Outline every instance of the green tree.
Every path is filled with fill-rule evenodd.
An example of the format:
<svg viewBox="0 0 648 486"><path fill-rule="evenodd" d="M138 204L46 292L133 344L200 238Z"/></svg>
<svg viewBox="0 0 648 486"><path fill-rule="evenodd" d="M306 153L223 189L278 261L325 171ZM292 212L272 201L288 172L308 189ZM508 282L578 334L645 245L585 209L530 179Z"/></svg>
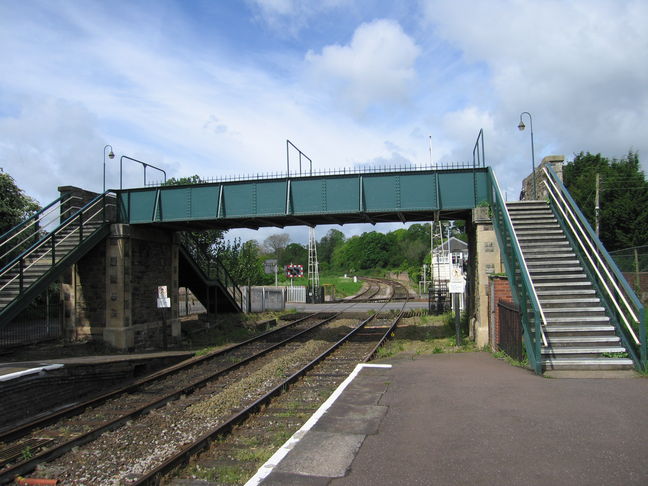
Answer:
<svg viewBox="0 0 648 486"><path fill-rule="evenodd" d="M35 200L28 196L16 185L15 181L9 174L4 172L0 168L0 235L4 233L39 210L40 206Z"/></svg>
<svg viewBox="0 0 648 486"><path fill-rule="evenodd" d="M304 246L297 243L291 243L285 247L280 256L278 260L278 265L282 267L288 264L300 264L304 266L304 270L306 271L306 267L308 263L308 250Z"/></svg>
<svg viewBox="0 0 648 486"><path fill-rule="evenodd" d="M563 167L564 183L592 227L595 227L595 214L596 174L600 175L600 239L609 251L648 244L648 183L641 169L637 153L629 152L627 156L621 159L609 159L601 155L581 152L575 156L574 160Z"/></svg>
<svg viewBox="0 0 648 486"><path fill-rule="evenodd" d="M325 236L321 238L317 246L318 256L319 263L325 263L329 265L331 264L334 251L345 242L345 237L343 233L336 229L330 229Z"/></svg>

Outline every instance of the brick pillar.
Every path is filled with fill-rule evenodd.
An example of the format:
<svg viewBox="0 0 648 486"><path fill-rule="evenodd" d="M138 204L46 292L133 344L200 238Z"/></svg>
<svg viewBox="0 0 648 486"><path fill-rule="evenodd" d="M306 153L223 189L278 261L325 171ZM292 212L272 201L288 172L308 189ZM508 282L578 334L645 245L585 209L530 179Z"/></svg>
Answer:
<svg viewBox="0 0 648 486"><path fill-rule="evenodd" d="M489 214L490 208L486 207L480 207L473 210L472 219L473 226L472 231L474 238L476 251L474 281L475 309L470 331L473 336L478 347L486 346L489 342L489 276L495 273L502 273L504 270L496 237Z"/></svg>
<svg viewBox="0 0 648 486"><path fill-rule="evenodd" d="M503 300L513 302L511 290L507 276L502 276L492 275L488 278L490 279L489 288L489 331L490 345L492 350L496 351L496 345L500 340L500 329L498 305L499 300Z"/></svg>

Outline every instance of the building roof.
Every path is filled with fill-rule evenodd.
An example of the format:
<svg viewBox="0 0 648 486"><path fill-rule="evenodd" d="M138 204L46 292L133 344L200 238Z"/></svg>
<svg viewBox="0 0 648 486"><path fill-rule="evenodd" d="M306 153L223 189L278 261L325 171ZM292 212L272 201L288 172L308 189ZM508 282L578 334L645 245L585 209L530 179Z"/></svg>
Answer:
<svg viewBox="0 0 648 486"><path fill-rule="evenodd" d="M454 252L458 252L467 251L468 247L467 243L452 236L449 241L450 251L454 253ZM441 251L446 252L448 247L448 241L444 241L442 245L438 245L435 249L437 251Z"/></svg>

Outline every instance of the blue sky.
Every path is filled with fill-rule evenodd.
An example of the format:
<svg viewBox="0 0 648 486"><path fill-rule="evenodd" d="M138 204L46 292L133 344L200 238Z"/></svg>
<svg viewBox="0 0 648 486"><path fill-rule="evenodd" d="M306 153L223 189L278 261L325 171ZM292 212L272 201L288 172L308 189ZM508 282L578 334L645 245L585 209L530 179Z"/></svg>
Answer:
<svg viewBox="0 0 648 486"><path fill-rule="evenodd" d="M648 115L648 2L641 0L454 0L426 0L402 2L335 0L162 1L0 0L0 164L28 194L45 204L56 197L57 185L73 185L101 191L104 144L111 143L117 156L128 155L164 168L170 176L218 176L285 170L285 139L290 139L313 159L315 169L396 163L429 163L428 139L434 162L469 161L478 129L484 128L487 160L494 167L504 189L513 198L519 194L521 179L531 171L529 130L521 133L516 129L521 111L532 112L537 162L545 155L590 151L621 158L629 149L638 150L644 165L648 157L647 119ZM134 165L124 168L127 186L141 185L141 169ZM118 163L108 161L107 186L118 187ZM241 233L242 237L263 240L273 229ZM370 226L343 228L348 234L370 230ZM306 230L292 230L293 239L304 241Z"/></svg>

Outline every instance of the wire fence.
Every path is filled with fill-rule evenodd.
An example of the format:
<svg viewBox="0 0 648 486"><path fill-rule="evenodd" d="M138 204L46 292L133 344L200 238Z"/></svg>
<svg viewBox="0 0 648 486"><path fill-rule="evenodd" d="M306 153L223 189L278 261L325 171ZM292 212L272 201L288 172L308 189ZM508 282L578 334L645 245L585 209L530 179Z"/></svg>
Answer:
<svg viewBox="0 0 648 486"><path fill-rule="evenodd" d="M610 252L611 256L621 271L644 305L648 305L648 245L627 248Z"/></svg>

